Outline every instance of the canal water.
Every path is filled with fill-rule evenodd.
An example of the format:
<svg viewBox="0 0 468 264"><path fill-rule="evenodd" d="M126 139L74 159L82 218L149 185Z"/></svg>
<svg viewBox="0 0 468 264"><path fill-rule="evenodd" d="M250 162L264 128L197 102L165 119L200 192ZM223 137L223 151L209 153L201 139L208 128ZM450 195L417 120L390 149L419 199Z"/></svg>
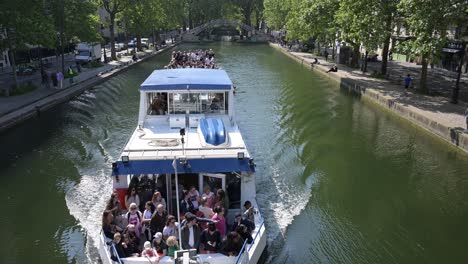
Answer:
<svg viewBox="0 0 468 264"><path fill-rule="evenodd" d="M243 45L228 43L215 43L203 47L213 49L221 66L226 69L238 88L235 100L237 119L249 148L257 163L257 198L266 222L269 243L267 263L466 263L468 256L468 158L433 136L341 90L339 86L327 78L313 73L267 45ZM2 235L0 250L0 263L97 263L96 240L100 225L103 207L111 191L110 162L118 157L121 148L135 128L138 112L138 86L154 68L160 68L169 60L168 52L141 64L83 94L70 102L43 113L39 119L32 120L0 136L0 198L1 202L0 231ZM181 45L180 49L195 48L190 45Z"/></svg>

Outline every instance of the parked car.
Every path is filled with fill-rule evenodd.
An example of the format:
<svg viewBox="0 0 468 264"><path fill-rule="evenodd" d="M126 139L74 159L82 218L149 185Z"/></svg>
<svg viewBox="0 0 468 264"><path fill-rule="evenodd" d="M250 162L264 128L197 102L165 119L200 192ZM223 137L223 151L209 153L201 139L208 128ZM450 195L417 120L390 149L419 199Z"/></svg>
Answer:
<svg viewBox="0 0 468 264"><path fill-rule="evenodd" d="M135 47L136 43L134 40L130 40L132 41L129 41L127 45L128 45L128 48L132 48Z"/></svg>
<svg viewBox="0 0 468 264"><path fill-rule="evenodd" d="M30 66L21 66L23 67L18 67L16 70L17 75L31 75L37 70L34 67Z"/></svg>
<svg viewBox="0 0 468 264"><path fill-rule="evenodd" d="M125 47L124 43L115 43L115 49L118 51L124 50L125 48Z"/></svg>

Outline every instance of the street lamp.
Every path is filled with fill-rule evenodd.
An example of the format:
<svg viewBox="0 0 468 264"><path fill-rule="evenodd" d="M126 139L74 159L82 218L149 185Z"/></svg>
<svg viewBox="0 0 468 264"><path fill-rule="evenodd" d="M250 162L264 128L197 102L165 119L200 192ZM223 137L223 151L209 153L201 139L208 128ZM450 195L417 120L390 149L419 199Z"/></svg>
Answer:
<svg viewBox="0 0 468 264"><path fill-rule="evenodd" d="M451 103L456 104L458 103L459 92L460 88L460 83L462 68L463 65L466 52L467 45L468 39L468 28L467 30L463 35L461 38L462 42L460 61L457 71L457 78L455 86L453 90L452 89Z"/></svg>
<svg viewBox="0 0 468 264"><path fill-rule="evenodd" d="M101 24L101 34L104 41L103 50L104 48L104 63L107 63L107 58L105 46L106 42L105 41L103 30L105 29L104 24Z"/></svg>

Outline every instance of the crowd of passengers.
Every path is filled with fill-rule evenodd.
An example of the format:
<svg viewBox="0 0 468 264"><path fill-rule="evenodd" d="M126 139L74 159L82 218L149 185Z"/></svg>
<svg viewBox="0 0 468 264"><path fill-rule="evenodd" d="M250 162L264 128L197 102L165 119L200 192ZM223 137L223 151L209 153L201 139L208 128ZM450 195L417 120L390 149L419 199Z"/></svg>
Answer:
<svg viewBox="0 0 468 264"><path fill-rule="evenodd" d="M215 62L215 57L214 53L212 49L207 50L197 49L199 50L179 51L173 51L172 54L170 63L164 67L165 69L188 68L199 68L216 69L218 68Z"/></svg>
<svg viewBox="0 0 468 264"><path fill-rule="evenodd" d="M227 223L226 218L228 207L228 199L224 190L219 188L214 195L209 186L204 186L204 191L201 195L193 185L182 192L183 196L180 202L180 211L181 223L177 223L177 217L168 213L166 209L166 201L160 192L156 190L151 197L144 199L144 195L138 195L138 182L132 181L125 196L125 208L121 203L116 192L112 193L102 216L102 229L107 238L112 239L117 253L120 258L132 257L156 257L156 263L164 256L174 257L174 252L180 249L180 244L183 249L196 249L199 254L221 253L228 256L237 256L240 252L245 241L251 243L253 239L251 233L255 229L254 218L254 208L249 200L244 203L244 213L235 215L234 223ZM112 256L113 260L117 260L117 256Z"/></svg>

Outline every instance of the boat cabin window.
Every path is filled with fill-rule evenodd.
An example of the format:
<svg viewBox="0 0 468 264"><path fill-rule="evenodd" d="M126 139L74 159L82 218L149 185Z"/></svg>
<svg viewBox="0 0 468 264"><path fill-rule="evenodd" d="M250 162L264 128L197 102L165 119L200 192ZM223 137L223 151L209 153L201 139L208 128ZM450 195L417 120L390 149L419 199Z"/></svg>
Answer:
<svg viewBox="0 0 468 264"><path fill-rule="evenodd" d="M188 112L194 114L207 114L211 113L226 114L228 109L227 106L228 92L223 92L219 93L169 93L169 114L184 114Z"/></svg>
<svg viewBox="0 0 468 264"><path fill-rule="evenodd" d="M149 93L147 94L148 98L148 107L147 114L150 115L165 115L168 111L168 106L167 93Z"/></svg>

